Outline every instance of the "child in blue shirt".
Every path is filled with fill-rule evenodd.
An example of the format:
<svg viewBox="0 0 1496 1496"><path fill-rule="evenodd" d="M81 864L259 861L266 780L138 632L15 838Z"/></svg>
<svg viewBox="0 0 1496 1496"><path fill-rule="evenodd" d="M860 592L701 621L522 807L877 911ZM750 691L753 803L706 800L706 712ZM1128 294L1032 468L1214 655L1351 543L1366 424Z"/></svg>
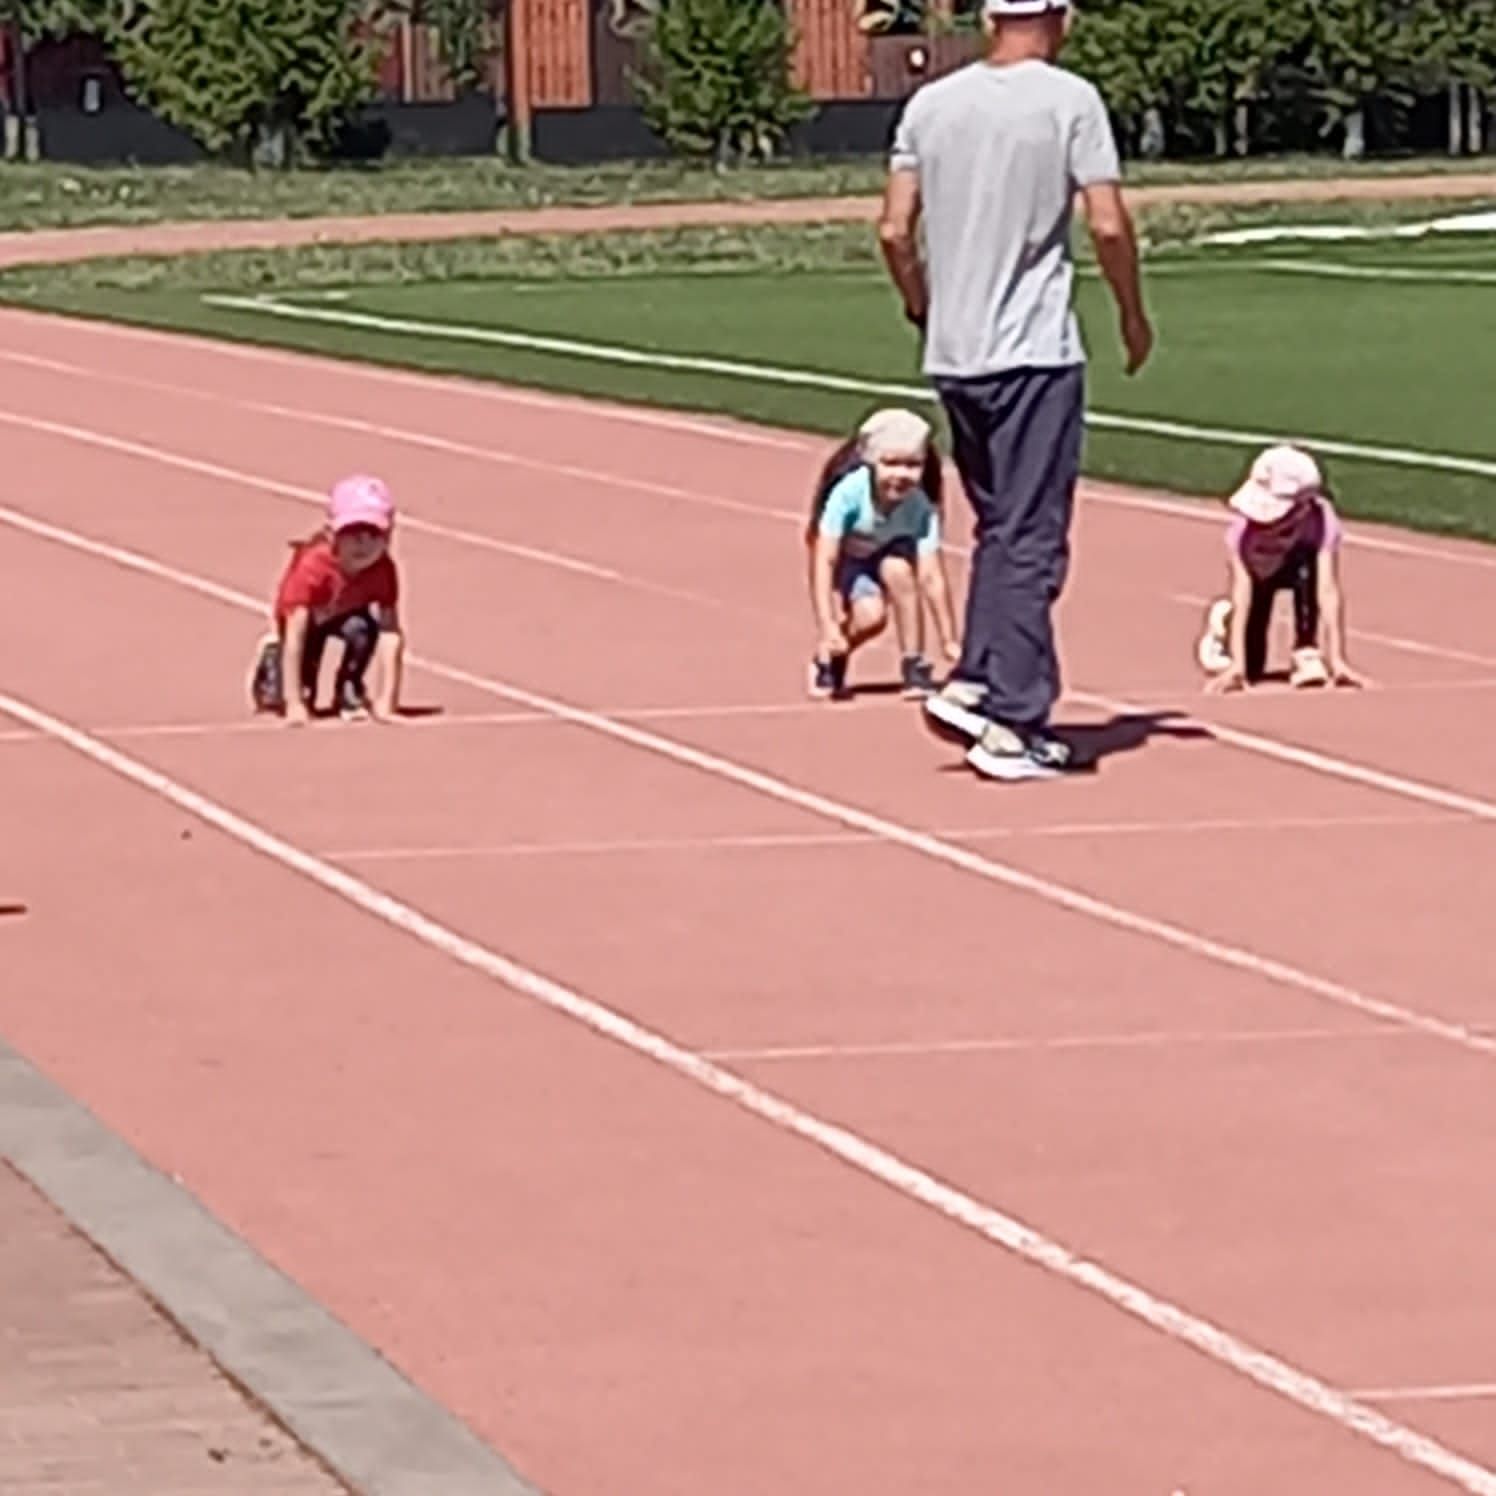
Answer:
<svg viewBox="0 0 1496 1496"><path fill-rule="evenodd" d="M930 609L943 657L953 663L960 652L950 588L943 559L940 514L942 494L941 464L929 423L912 411L891 409L875 412L833 456L822 471L807 539L810 551L810 594L820 642L811 667L810 693L819 697L844 697L850 654L886 629L891 612L901 657L901 683L905 697L925 696L935 689L934 674L925 654L925 605Z"/></svg>

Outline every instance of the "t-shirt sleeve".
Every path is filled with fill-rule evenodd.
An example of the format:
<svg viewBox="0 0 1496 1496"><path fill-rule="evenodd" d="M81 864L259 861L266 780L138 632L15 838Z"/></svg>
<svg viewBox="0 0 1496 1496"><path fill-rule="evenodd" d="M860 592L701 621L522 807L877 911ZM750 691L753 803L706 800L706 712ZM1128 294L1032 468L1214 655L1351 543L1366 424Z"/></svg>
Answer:
<svg viewBox="0 0 1496 1496"><path fill-rule="evenodd" d="M1240 560L1242 553L1242 546L1246 530L1246 521L1244 517L1235 513L1229 520L1224 533L1225 547L1231 559Z"/></svg>
<svg viewBox="0 0 1496 1496"><path fill-rule="evenodd" d="M908 102L898 122L895 132L890 154L890 169L894 171L918 171L920 164L920 158L918 141L920 109L919 101L920 97L917 92Z"/></svg>
<svg viewBox="0 0 1496 1496"><path fill-rule="evenodd" d="M823 507L817 531L823 537L839 540L843 539L853 527L857 510L857 495L855 489L855 474L846 476L834 486Z"/></svg>
<svg viewBox="0 0 1496 1496"><path fill-rule="evenodd" d="M1321 499L1324 522L1324 531L1322 549L1332 552L1338 552L1344 537L1344 528L1334 505L1327 499Z"/></svg>
<svg viewBox="0 0 1496 1496"><path fill-rule="evenodd" d="M398 568L392 558L385 556L379 564L379 575L377 579L377 589L374 601L383 607L394 608L398 605L400 598L400 588Z"/></svg>
<svg viewBox="0 0 1496 1496"><path fill-rule="evenodd" d="M1082 82L1069 135L1069 168L1071 179L1077 188L1120 182L1122 174L1118 151L1110 119L1101 95L1091 84Z"/></svg>
<svg viewBox="0 0 1496 1496"><path fill-rule="evenodd" d="M298 552L291 561L279 590L278 610L286 617L301 607L314 611L328 605L336 591L336 574L316 549L310 547Z"/></svg>
<svg viewBox="0 0 1496 1496"><path fill-rule="evenodd" d="M932 504L928 506L924 524L915 544L918 557L929 557L939 553L942 542L942 534L939 513Z"/></svg>

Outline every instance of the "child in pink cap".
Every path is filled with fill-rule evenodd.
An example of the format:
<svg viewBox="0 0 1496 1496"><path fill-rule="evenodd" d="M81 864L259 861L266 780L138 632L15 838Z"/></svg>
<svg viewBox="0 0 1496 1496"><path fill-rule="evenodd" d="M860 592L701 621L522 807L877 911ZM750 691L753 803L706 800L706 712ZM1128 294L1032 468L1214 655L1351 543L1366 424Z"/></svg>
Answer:
<svg viewBox="0 0 1496 1496"><path fill-rule="evenodd" d="M1301 448L1283 444L1260 453L1246 480L1228 501L1233 516L1227 533L1231 595L1212 604L1198 651L1201 664L1212 676L1210 691L1235 691L1264 679L1272 611L1278 592L1289 591L1293 597L1295 641L1289 679L1295 688L1362 684L1347 662L1344 597L1338 565L1342 528L1314 458Z"/></svg>
<svg viewBox="0 0 1496 1496"><path fill-rule="evenodd" d="M260 643L250 691L257 711L283 712L289 724L305 724L314 708L320 668L327 643L336 637L343 645L333 700L336 712L346 719L391 718L397 712L403 649L398 610L400 577L389 553L395 507L388 487L377 478L357 474L339 481L330 494L326 526L311 539L293 544L291 558L279 582L273 609L275 629ZM371 665L378 665L378 693L372 701L364 684Z"/></svg>

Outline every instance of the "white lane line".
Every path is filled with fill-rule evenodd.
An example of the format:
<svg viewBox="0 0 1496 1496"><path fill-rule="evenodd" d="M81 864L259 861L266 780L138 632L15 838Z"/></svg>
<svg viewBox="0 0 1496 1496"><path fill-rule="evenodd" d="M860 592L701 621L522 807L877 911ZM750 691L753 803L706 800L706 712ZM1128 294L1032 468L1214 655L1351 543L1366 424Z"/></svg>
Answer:
<svg viewBox="0 0 1496 1496"><path fill-rule="evenodd" d="M934 403L934 393L928 386L706 356L680 354L474 325L392 317L340 307L295 305L264 296L209 295L202 298L207 305L263 316L395 334L504 347L614 365L685 372L823 392L894 398ZM1321 453L1393 466L1496 478L1496 461L1417 448L1384 446L1300 433L1274 433L1091 410L1086 423L1096 428L1152 436L1189 443L1252 448L1291 438L1309 444Z"/></svg>
<svg viewBox="0 0 1496 1496"><path fill-rule="evenodd" d="M1386 774L1327 754L1313 754L1265 737L1226 729L1211 729L1214 736L1244 748L1327 775L1347 779L1450 808L1478 805L1483 808L1467 812L1485 817L1492 809L1487 802L1477 801L1408 779ZM47 431L144 460L154 461L210 476L222 477L322 504L322 498L311 491L271 482L154 447L105 436L93 430L0 412L0 422L9 421ZM633 590L697 599L692 595L619 573L599 573L601 579ZM451 540L490 549L513 550L484 537L410 520L411 527L422 527ZM1103 705L1108 710L1124 709L1118 701L1084 692L1072 692L1070 700ZM714 597L713 606L734 606ZM1128 705L1128 711L1158 710Z"/></svg>
<svg viewBox="0 0 1496 1496"><path fill-rule="evenodd" d="M254 822L42 710L1 692L0 710L35 730L48 733L89 761L209 825L227 837L431 949L569 1019L787 1134L810 1144L850 1168L1071 1285L1087 1290L1110 1306L1330 1424L1476 1496L1496 1496L1496 1473L1379 1411L1357 1401L1304 1370L1110 1270L1014 1216L963 1191L849 1129L811 1113L617 1011L447 927L409 905L309 853Z"/></svg>
<svg viewBox="0 0 1496 1496"><path fill-rule="evenodd" d="M1255 262L1258 268L1275 272L1333 279L1366 280L1385 283L1408 282L1454 287L1476 285L1496 285L1496 272L1462 268L1420 269L1398 266L1367 267L1340 262L1284 259L1267 259Z"/></svg>
<svg viewBox="0 0 1496 1496"><path fill-rule="evenodd" d="M1022 892L1062 909L1377 1020L1401 1025L1485 1058L1496 1057L1496 1040L1462 1024L1394 1003L1251 950L1124 907L799 786L762 771L631 724L458 667L413 655L410 662L437 677L554 717L854 831L858 831L1000 886ZM190 590L259 616L259 600L157 560L38 520L0 506L0 523Z"/></svg>
<svg viewBox="0 0 1496 1496"><path fill-rule="evenodd" d="M180 352L185 346L230 361L261 363L302 373L314 368L324 378L339 377L494 405L557 411L580 421L632 425L711 440L821 455L829 449L827 439L767 428L541 392L450 376L417 373L378 365L331 360L316 355L98 322L69 322L71 330ZM591 481L772 519L803 523L805 513L766 507L571 465L556 466L496 449L452 443L474 456L486 451L488 460L501 463L514 461ZM1194 523L1220 524L1219 505L1092 481L1082 485L1084 501ZM1348 546L1440 563L1496 570L1496 557L1473 548L1458 550L1352 531L1345 537ZM0 351L0 358L57 369L82 377L120 379L124 383L193 395L198 392L158 381L108 375L88 366ZM378 428L386 439L415 442L430 440L426 434L386 424ZM343 417L293 411L289 417L342 424ZM203 397L253 409L257 402L208 393Z"/></svg>
<svg viewBox="0 0 1496 1496"><path fill-rule="evenodd" d="M1496 1399L1496 1382L1370 1389L1347 1394L1361 1401L1383 1403L1416 1403L1477 1401Z"/></svg>
<svg viewBox="0 0 1496 1496"><path fill-rule="evenodd" d="M318 854L339 862L361 863L486 860L490 859L633 855L658 852L769 851L877 844L878 839L862 832L780 833L481 844L413 845L324 849ZM928 828L927 835L967 843L1045 839L1218 835L1223 833L1276 834L1286 830L1379 829L1468 824L1468 818L1454 815L1407 814L1381 816L1227 818L1190 821L1067 822L999 827Z"/></svg>
<svg viewBox="0 0 1496 1496"><path fill-rule="evenodd" d="M1335 756L1206 719L1183 715L1172 723L1176 728L1203 732L1216 741L1304 769L1485 821L1496 821L1496 802L1384 771ZM1086 691L1074 691L1071 700L1123 714L1145 713L1150 709L1122 699Z"/></svg>
<svg viewBox="0 0 1496 1496"><path fill-rule="evenodd" d="M1185 1032L1163 1031L1046 1037L1003 1036L945 1040L918 1040L878 1043L836 1043L773 1046L713 1047L701 1051L707 1058L725 1063L767 1063L828 1060L932 1058L991 1054L1245 1046L1396 1039L1410 1039L1408 1031L1388 1025L1351 1029L1314 1028Z"/></svg>

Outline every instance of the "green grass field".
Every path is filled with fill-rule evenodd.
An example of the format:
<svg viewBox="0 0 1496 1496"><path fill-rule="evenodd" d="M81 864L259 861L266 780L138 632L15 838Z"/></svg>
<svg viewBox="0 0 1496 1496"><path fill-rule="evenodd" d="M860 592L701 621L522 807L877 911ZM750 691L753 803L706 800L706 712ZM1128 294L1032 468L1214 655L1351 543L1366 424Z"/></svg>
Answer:
<svg viewBox="0 0 1496 1496"><path fill-rule="evenodd" d="M860 229L613 236L597 240L392 247L30 272L0 279L0 293L34 304L380 361L840 433L883 392L829 387L839 379L920 391L916 348ZM1236 480L1259 439L1283 436L1377 450L1326 455L1347 513L1496 541L1496 433L1487 417L1488 390L1496 387L1496 234L1161 250L1150 259L1150 296L1161 336L1156 362L1136 381L1120 375L1108 301L1091 271L1084 270L1078 298L1092 358L1093 427L1086 464L1092 474L1191 493L1218 494ZM270 295L316 320L298 320L211 300L219 290ZM704 358L757 366L732 373L668 366L673 358ZM360 317L426 324L425 329L353 325ZM522 342L536 337L589 346L542 349ZM1177 425L1169 434L1134 427L1137 422Z"/></svg>

